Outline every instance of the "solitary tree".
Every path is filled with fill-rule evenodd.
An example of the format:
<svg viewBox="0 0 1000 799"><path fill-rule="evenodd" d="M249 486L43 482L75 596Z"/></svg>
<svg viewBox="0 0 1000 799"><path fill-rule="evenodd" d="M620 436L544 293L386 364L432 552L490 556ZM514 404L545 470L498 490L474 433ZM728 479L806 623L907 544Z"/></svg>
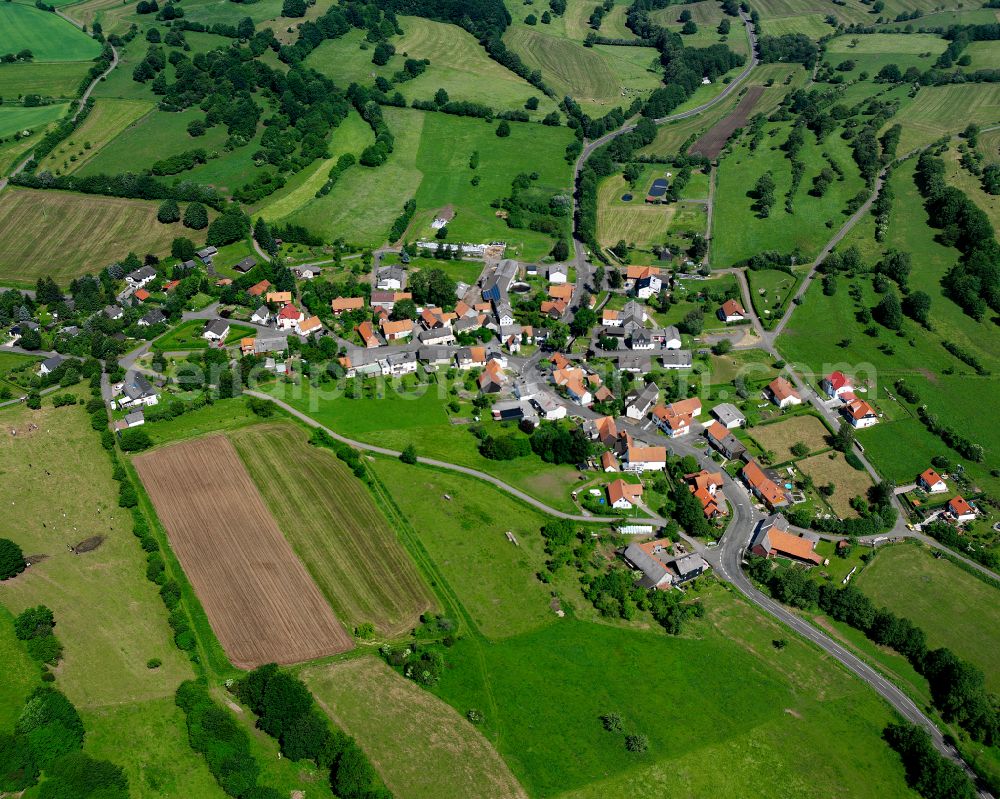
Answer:
<svg viewBox="0 0 1000 799"><path fill-rule="evenodd" d="M499 124L496 130L496 135L502 138L510 136L511 129L509 124L506 120L502 120Z"/></svg>
<svg viewBox="0 0 1000 799"><path fill-rule="evenodd" d="M9 539L0 538L0 580L6 580L22 572L26 567L24 556L22 551L18 545Z"/></svg>
<svg viewBox="0 0 1000 799"><path fill-rule="evenodd" d="M186 207L183 219L183 223L185 227L198 230L204 229L208 224L208 214L205 206L198 202L192 202Z"/></svg>
<svg viewBox="0 0 1000 799"><path fill-rule="evenodd" d="M402 451L399 457L402 462L410 465L417 463L417 455L415 446L412 444L408 444Z"/></svg>
<svg viewBox="0 0 1000 799"><path fill-rule="evenodd" d="M179 207L176 201L172 199L166 199L161 204L158 210L157 217L158 221L164 224L169 224L179 221L181 217Z"/></svg>

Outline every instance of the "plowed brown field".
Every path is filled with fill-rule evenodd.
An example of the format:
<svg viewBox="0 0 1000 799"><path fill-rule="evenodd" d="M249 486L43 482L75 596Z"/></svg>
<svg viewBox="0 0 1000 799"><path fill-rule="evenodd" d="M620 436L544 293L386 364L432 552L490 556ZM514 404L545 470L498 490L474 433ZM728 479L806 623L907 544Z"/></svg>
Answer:
<svg viewBox="0 0 1000 799"><path fill-rule="evenodd" d="M134 463L164 525L173 548L206 611L216 635L234 665L248 669L269 662L289 664L350 650L354 643L283 536L231 443L223 436L212 436L171 446L136 458Z"/></svg>
<svg viewBox="0 0 1000 799"><path fill-rule="evenodd" d="M702 155L709 158L715 158L719 155L734 131L745 124L749 118L754 107L764 92L764 88L759 86L751 86L734 110L727 116L719 121L695 142L688 151L692 154Z"/></svg>

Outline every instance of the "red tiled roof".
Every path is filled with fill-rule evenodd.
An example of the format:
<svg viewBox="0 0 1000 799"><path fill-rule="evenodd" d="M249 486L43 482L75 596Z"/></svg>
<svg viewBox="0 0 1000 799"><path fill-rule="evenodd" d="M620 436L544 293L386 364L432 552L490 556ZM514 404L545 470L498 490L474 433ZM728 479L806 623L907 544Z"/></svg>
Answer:
<svg viewBox="0 0 1000 799"><path fill-rule="evenodd" d="M134 296L140 301L144 301L148 299L151 295L146 289L141 288L135 291Z"/></svg>
<svg viewBox="0 0 1000 799"><path fill-rule="evenodd" d="M840 371L834 371L824 379L835 391L845 387L851 387L852 384L849 378Z"/></svg>
<svg viewBox="0 0 1000 799"><path fill-rule="evenodd" d="M783 377L777 377L767 387L772 396L779 402L789 397L793 397L800 398L799 394L788 380Z"/></svg>
<svg viewBox="0 0 1000 799"><path fill-rule="evenodd" d="M942 480L939 474L932 468L928 468L919 476L919 480L928 486L932 486Z"/></svg>
<svg viewBox="0 0 1000 799"><path fill-rule="evenodd" d="M746 311L740 303L735 300L731 299L724 302L721 307L724 315L727 316L739 315L744 316L746 315Z"/></svg>
<svg viewBox="0 0 1000 799"><path fill-rule="evenodd" d="M302 316L301 312L292 304L288 304L283 307L277 316L282 319L289 319L294 320Z"/></svg>
<svg viewBox="0 0 1000 799"><path fill-rule="evenodd" d="M607 490L609 501L612 505L621 499L625 499L634 504L642 495L644 486L628 483L620 478L607 485Z"/></svg>
<svg viewBox="0 0 1000 799"><path fill-rule="evenodd" d="M950 511L957 516L973 513L974 511L971 505L960 495L957 495L949 501L948 506Z"/></svg>
<svg viewBox="0 0 1000 799"><path fill-rule="evenodd" d="M785 492L766 475L756 462L751 459L742 469L742 474L748 483L763 499L769 505L773 507L786 500Z"/></svg>
<svg viewBox="0 0 1000 799"><path fill-rule="evenodd" d="M338 297L331 300L331 308L332 312L337 313L348 311L359 310L364 307L364 297Z"/></svg>
<svg viewBox="0 0 1000 799"><path fill-rule="evenodd" d="M268 290L272 284L267 280L262 280L247 290L251 296L259 296Z"/></svg>
<svg viewBox="0 0 1000 799"><path fill-rule="evenodd" d="M813 551L812 543L807 539L772 527L766 534L771 546L771 553L789 555L802 560L807 560L817 564L822 563L822 558Z"/></svg>

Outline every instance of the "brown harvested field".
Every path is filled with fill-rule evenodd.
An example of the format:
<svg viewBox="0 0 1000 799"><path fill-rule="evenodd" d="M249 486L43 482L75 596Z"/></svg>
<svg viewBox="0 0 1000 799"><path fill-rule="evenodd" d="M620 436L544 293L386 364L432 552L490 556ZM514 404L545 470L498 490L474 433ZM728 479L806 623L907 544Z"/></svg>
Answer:
<svg viewBox="0 0 1000 799"><path fill-rule="evenodd" d="M811 452L826 448L825 436L829 434L827 428L817 417L810 415L798 415L774 423L755 426L749 434L764 448L775 452L774 463L781 463L795 457L791 451L791 447L800 442L805 443Z"/></svg>
<svg viewBox="0 0 1000 799"><path fill-rule="evenodd" d="M328 603L283 536L231 442L219 434L170 446L135 458L134 463L169 537L170 543L205 609L217 637L235 667L250 668L269 662L291 664L350 650L354 644L333 613Z"/></svg>
<svg viewBox="0 0 1000 799"><path fill-rule="evenodd" d="M764 92L764 88L760 86L751 86L733 111L727 116L718 122L696 141L688 151L692 154L699 154L709 158L716 158L721 152L729 138L736 129L743 126L749 118L753 109Z"/></svg>
<svg viewBox="0 0 1000 799"><path fill-rule="evenodd" d="M469 797L489 797L493 799L524 799L526 794L504 761L478 729L442 700L399 675L373 655L333 664L309 667L300 674L322 707L333 720L360 744L393 794L400 799L465 799Z"/></svg>
<svg viewBox="0 0 1000 799"><path fill-rule="evenodd" d="M833 483L835 487L834 495L827 500L835 512L842 518L856 517L857 513L850 507L850 500L856 496L865 496L872 482L867 472L855 469L848 464L840 452L815 455L798 462L799 469L812 477L816 486Z"/></svg>

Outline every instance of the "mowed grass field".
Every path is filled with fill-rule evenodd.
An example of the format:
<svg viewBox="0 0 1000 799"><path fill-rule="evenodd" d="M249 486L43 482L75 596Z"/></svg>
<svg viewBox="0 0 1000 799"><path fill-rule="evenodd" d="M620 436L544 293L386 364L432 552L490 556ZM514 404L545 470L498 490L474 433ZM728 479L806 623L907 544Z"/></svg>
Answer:
<svg viewBox="0 0 1000 799"><path fill-rule="evenodd" d="M202 603L219 640L233 664L243 669L271 662L294 663L350 650L354 643L334 615L328 603L284 537L231 443L224 436L216 435L159 449L135 458L134 463L168 535L172 547Z"/></svg>
<svg viewBox="0 0 1000 799"><path fill-rule="evenodd" d="M25 700L32 690L41 683L39 666L29 655L23 642L17 639L13 628L14 616L4 606L0 605L0 672L0 733L12 733Z"/></svg>
<svg viewBox="0 0 1000 799"><path fill-rule="evenodd" d="M101 52L101 46L97 41L54 13L43 11L27 4L5 2L0 5L0 46L4 52L16 53L23 49L31 50L34 61L43 62L85 61L95 59Z"/></svg>
<svg viewBox="0 0 1000 799"><path fill-rule="evenodd" d="M892 119L889 124L901 124L902 132L898 149L901 154L929 144L944 135L961 131L971 122L984 127L1000 123L1000 84L985 83L934 87L922 87L912 101L904 106Z"/></svg>
<svg viewBox="0 0 1000 799"><path fill-rule="evenodd" d="M45 190L9 188L0 197L0 282L34 286L39 277L49 276L62 285L87 272L97 273L107 265L133 251L141 256L147 253L167 254L173 238L191 233L179 223L164 225L155 220L159 203Z"/></svg>
<svg viewBox="0 0 1000 799"><path fill-rule="evenodd" d="M540 70L545 81L554 89L558 96L569 95L578 101L588 112L597 115L602 107L605 112L618 105L628 105L635 96L642 96L661 86L661 73L648 71L648 68L658 55L653 48L612 47L600 46L585 48L582 42L547 34L542 25L537 26L513 25L504 34L504 43L517 53L530 68Z"/></svg>
<svg viewBox="0 0 1000 799"><path fill-rule="evenodd" d="M947 42L941 37L931 34L904 34L876 33L863 35L845 35L834 38L827 43L825 60L835 67L846 60L853 60L856 65L854 70L843 73L847 79L857 79L861 71L867 71L872 78L884 65L894 63L904 71L913 65L922 71L930 68L936 58L947 47Z"/></svg>
<svg viewBox="0 0 1000 799"><path fill-rule="evenodd" d="M12 99L29 94L36 94L45 97L68 98L74 96L91 65L89 62L28 63L19 62L14 64L0 64L0 84L3 88L4 97Z"/></svg>
<svg viewBox="0 0 1000 799"><path fill-rule="evenodd" d="M374 504L367 488L330 451L308 445L305 431L291 424L254 425L229 435L287 540L305 565L339 617L349 628L371 621L380 634L390 637L406 632L418 623L419 615L435 606L432 595L382 513Z"/></svg>
<svg viewBox="0 0 1000 799"><path fill-rule="evenodd" d="M811 456L798 462L799 469L812 477L816 486L832 484L836 487L833 496L825 499L841 518L856 517L857 513L850 505L850 499L859 496L865 499L868 489L874 484L866 471L855 469L849 465L841 453L827 453Z"/></svg>
<svg viewBox="0 0 1000 799"><path fill-rule="evenodd" d="M308 668L300 673L320 705L337 725L358 741L394 795L403 799L463 799L474 796L502 799L520 799L527 796L503 761L481 732L454 709L429 692L397 674L376 656L368 656L339 663Z"/></svg>
<svg viewBox="0 0 1000 799"><path fill-rule="evenodd" d="M604 247L610 247L623 240L643 249L664 241L671 221L677 212L677 204L663 205L648 204L643 201L650 185L640 183L633 192L629 185L619 173L604 179L598 188L598 240ZM629 202L622 201L621 197L629 192L634 198Z"/></svg>
<svg viewBox="0 0 1000 799"><path fill-rule="evenodd" d="M188 661L174 646L166 612L155 585L145 579L145 555L131 532L131 518L117 505L117 485L111 478L111 465L81 406L53 409L46 400L39 412L18 406L0 411L4 434L0 439L0 471L7 485L19 488L4 494L5 516L0 522L0 535L18 543L28 555L49 555L17 578L0 584L0 602L13 613L43 603L54 611L57 634L64 647L64 661L55 669L57 685L81 711L87 731L85 751L96 757L106 757L127 768L132 796L151 799L166 795L222 797L202 758L190 750L183 718L176 713L172 695L180 681L195 676ZM5 648L0 670L4 713L18 713L21 705L7 706L24 687L25 667ZM76 556L66 547L97 534L106 537L98 549ZM141 756L123 757L122 752L135 752L138 740L145 742ZM163 662L155 671L145 667L151 657ZM37 424L38 430L28 431L28 423ZM10 618L3 612L0 624Z"/></svg>
<svg viewBox="0 0 1000 799"><path fill-rule="evenodd" d="M750 435L765 448L775 453L774 463L781 463L795 458L790 448L800 442L806 444L811 452L824 449L828 446L825 439L829 432L821 420L810 414L801 414L769 424L757 425L750 430Z"/></svg>
<svg viewBox="0 0 1000 799"><path fill-rule="evenodd" d="M997 589L969 574L946 559L934 557L931 552L917 545L893 546L882 551L857 579L857 586L876 603L910 619L926 633L929 648L946 646L984 671L990 690L1000 690L1000 603Z"/></svg>
<svg viewBox="0 0 1000 799"><path fill-rule="evenodd" d="M153 104L145 101L102 98L95 101L93 108L79 128L42 161L40 169L50 171L57 175L73 173L97 155L107 144L154 108Z"/></svg>
<svg viewBox="0 0 1000 799"><path fill-rule="evenodd" d="M6 137L24 130L41 131L50 123L60 119L65 113L70 104L64 103L57 103L46 106L27 107L13 106L0 106L0 137Z"/></svg>

